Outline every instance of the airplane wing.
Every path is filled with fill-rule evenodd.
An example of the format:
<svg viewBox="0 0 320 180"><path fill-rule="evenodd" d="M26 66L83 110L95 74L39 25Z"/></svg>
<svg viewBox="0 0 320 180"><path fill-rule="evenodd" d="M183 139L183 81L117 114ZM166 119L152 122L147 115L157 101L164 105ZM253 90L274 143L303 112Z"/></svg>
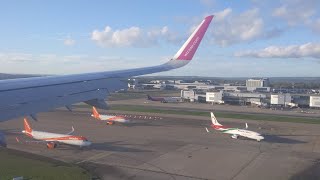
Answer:
<svg viewBox="0 0 320 180"><path fill-rule="evenodd" d="M5 134L0 131L0 148L2 146L3 147L7 147L7 142L6 141Z"/></svg>
<svg viewBox="0 0 320 180"><path fill-rule="evenodd" d="M47 111L54 108L65 106L80 102L84 102L95 107L106 109L107 105L104 100L110 92L123 88L127 85L122 80L129 77L160 72L178 68L188 64L193 57L211 21L214 15L212 15L205 18L180 49L171 60L164 64L156 66L141 68L94 73L90 73L71 75L67 75L40 77L24 78L19 79L3 80L0 81L0 122L21 116L34 115L39 112Z"/></svg>

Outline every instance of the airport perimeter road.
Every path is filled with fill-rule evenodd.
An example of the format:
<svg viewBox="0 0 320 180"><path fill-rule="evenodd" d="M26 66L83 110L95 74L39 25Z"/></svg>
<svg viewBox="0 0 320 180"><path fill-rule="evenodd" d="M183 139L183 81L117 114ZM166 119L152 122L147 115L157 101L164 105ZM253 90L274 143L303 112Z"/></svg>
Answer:
<svg viewBox="0 0 320 180"><path fill-rule="evenodd" d="M145 119L135 119L135 123L127 126L121 125L108 126L104 123L90 118L90 108L85 112L82 107L81 111L70 112L61 110L53 112L39 114L39 122L30 121L33 129L60 133L69 132L73 124L75 130L74 135L82 135L94 142L91 147L83 149L66 145L62 145L53 150L48 150L44 144L20 144L15 141L16 135L22 139L22 135L13 133L23 128L22 118L0 123L0 129L7 132L8 147L33 153L81 165L98 174L103 179L175 179L179 180L192 179L240 180L255 179L288 179L298 177L304 177L301 179L311 179L310 174L320 178L317 161L320 157L320 125L285 123L248 121L249 129L260 132L266 136L266 140L262 142L240 139L236 140L232 139L228 135L213 132L208 134L203 127L210 125L210 120L204 117L200 117L196 119L186 117L182 118L174 115L169 117ZM219 118L222 124L232 127L244 127L243 121Z"/></svg>

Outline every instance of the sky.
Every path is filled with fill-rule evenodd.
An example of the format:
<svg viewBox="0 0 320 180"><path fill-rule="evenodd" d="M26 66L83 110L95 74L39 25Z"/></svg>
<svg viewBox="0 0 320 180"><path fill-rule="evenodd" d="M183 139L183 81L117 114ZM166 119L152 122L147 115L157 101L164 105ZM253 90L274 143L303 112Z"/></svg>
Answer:
<svg viewBox="0 0 320 180"><path fill-rule="evenodd" d="M295 77L299 76L320 77L320 11L320 0L272 0L268 1L252 0L156 0L152 1L146 0L127 1L123 0L114 1L94 0L70 0L66 1L60 0L51 1L31 0L26 1L12 0L0 0L0 73L37 74L70 74L124 69L157 65L168 61L179 49L195 27L200 23L205 16L213 14L215 16L201 44L192 61L185 67L175 70L156 74L161 75L227 77Z"/></svg>

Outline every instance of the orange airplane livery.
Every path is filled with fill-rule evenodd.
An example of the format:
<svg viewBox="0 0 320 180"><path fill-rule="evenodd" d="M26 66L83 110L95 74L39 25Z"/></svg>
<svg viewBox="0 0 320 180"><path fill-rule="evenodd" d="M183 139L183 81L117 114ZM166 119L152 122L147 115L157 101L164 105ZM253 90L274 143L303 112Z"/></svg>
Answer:
<svg viewBox="0 0 320 180"><path fill-rule="evenodd" d="M92 110L92 114L91 116L98 120L105 121L107 121L107 125L113 125L115 122L120 123L130 123L131 121L127 119L126 119L122 116L117 116L107 115L103 115L99 114L99 113L95 107L93 105Z"/></svg>
<svg viewBox="0 0 320 180"><path fill-rule="evenodd" d="M74 128L72 126L72 130L69 133L65 134L60 134L47 132L37 131L33 130L30 125L27 119L28 118L24 118L24 130L21 132L32 138L36 140L37 141L27 141L25 142L34 143L46 143L47 147L47 148L52 149L56 148L59 143L69 144L70 145L74 145L82 147L91 145L91 142L87 140L88 139L82 136L78 136L70 135L74 132ZM18 138L15 139L19 142L20 142Z"/></svg>

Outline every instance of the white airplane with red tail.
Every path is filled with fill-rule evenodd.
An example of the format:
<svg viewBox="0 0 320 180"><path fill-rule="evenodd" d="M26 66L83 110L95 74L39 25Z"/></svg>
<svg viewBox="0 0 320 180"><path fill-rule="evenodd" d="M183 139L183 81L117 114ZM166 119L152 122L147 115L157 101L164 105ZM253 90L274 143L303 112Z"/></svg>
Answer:
<svg viewBox="0 0 320 180"><path fill-rule="evenodd" d="M113 125L115 122L120 123L130 123L131 121L122 116L105 115L103 115L99 114L99 113L95 107L93 105L92 110L92 114L91 116L98 120L105 121L107 121L107 125Z"/></svg>
<svg viewBox="0 0 320 180"><path fill-rule="evenodd" d="M24 118L24 128L26 129L21 132L32 138L38 140L36 141L25 141L28 143L46 143L48 149L52 149L56 148L59 143L62 143L70 145L74 145L82 147L91 145L91 142L87 140L88 139L82 136L78 136L70 135L74 132L74 128L72 126L72 131L66 134L60 134L47 132L37 131L33 130L30 125L27 119L28 118ZM18 138L15 139L19 142L20 142Z"/></svg>
<svg viewBox="0 0 320 180"><path fill-rule="evenodd" d="M258 133L253 131L247 130L248 126L246 122L246 129L232 128L227 127L220 124L217 120L214 114L211 111L211 118L212 122L211 127L223 133L231 134L231 138L236 139L239 137L237 136L242 136L247 138L252 139L259 141L263 140L265 138L260 134ZM206 131L209 132L209 131L206 127Z"/></svg>

